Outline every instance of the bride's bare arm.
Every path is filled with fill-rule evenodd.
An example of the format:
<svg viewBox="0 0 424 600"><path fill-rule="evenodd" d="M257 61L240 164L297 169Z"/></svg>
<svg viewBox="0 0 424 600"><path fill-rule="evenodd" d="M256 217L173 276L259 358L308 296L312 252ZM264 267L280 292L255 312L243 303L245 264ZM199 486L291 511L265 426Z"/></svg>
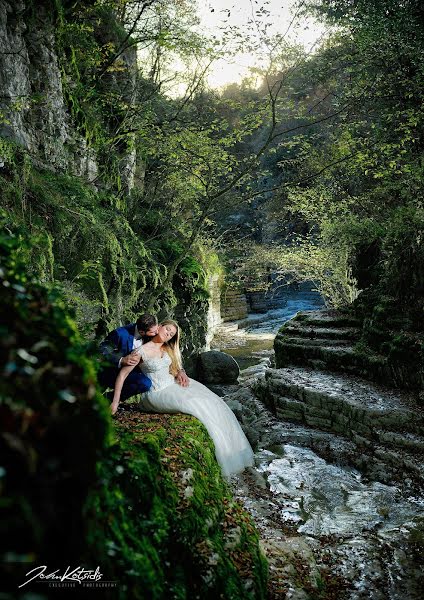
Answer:
<svg viewBox="0 0 424 600"><path fill-rule="evenodd" d="M130 372L141 362L141 357L137 365L129 365L121 367L120 371L115 381L114 394L111 406L111 410L112 414L116 413L118 408L123 385ZM130 354L135 354L134 352Z"/></svg>

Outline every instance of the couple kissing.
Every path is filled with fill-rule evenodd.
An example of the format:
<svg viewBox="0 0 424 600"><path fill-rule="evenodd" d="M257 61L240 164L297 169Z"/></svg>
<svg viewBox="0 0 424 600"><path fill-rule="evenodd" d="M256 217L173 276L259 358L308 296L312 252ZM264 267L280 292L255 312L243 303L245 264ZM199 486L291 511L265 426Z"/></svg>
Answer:
<svg viewBox="0 0 424 600"><path fill-rule="evenodd" d="M180 413L189 414L199 419L205 426L215 445L215 454L224 476L242 471L245 467L253 465L253 451L233 412L222 399L196 380L188 378L183 368L179 346L180 328L176 322L168 319L159 324L153 315L145 314L138 317L137 322L111 331L100 346L100 352L110 364L101 370L99 377L100 384L115 389L105 395L112 401L111 408L112 414L116 413L119 402L141 393L140 409L147 412L162 413Z"/></svg>

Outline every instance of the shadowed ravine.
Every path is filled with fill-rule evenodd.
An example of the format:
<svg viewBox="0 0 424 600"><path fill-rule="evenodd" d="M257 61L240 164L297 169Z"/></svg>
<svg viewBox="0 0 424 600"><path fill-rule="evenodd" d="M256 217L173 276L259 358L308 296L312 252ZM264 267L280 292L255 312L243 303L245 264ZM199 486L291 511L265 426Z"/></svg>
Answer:
<svg viewBox="0 0 424 600"><path fill-rule="evenodd" d="M292 297L279 315L275 310L261 323L243 323L245 329L237 330L229 325L219 333L215 343L249 367L242 371L239 388L220 389L243 424L251 441L256 444L256 468L233 480L235 492L253 516L262 536L262 543L270 563L270 598L347 598L355 600L364 598L402 600L421 598L423 579L421 570L423 535L422 455L424 446L422 419L412 397L380 386L351 374L330 373L308 366L289 366L279 369L269 369L272 341L277 329L299 309L316 307L301 295Z"/></svg>

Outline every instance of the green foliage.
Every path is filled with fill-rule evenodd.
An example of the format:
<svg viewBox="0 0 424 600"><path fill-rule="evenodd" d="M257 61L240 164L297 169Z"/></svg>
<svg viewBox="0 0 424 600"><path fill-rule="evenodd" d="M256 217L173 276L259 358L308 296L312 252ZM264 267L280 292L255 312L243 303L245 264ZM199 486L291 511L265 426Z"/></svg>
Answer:
<svg viewBox="0 0 424 600"><path fill-rule="evenodd" d="M26 177L25 186L19 186L16 181L19 173L19 164L9 164L9 172L1 178L4 183L5 195L6 226L12 229L17 226L23 227L31 237L33 250L27 255L28 266L39 279L47 279L62 282L64 291L77 309L80 322L87 330L92 329L102 315L112 322L116 322L123 317L129 319L134 317L146 288L157 284L160 273L142 242L134 233L125 217L113 208L108 196L96 192L81 180L70 176L38 171L31 167ZM115 311L124 299L125 303L121 315ZM47 252L40 252L40 243L47 248Z"/></svg>
<svg viewBox="0 0 424 600"><path fill-rule="evenodd" d="M337 28L316 53L303 62L289 81L292 90L285 91L275 111L287 124L286 131L300 126L301 134L281 136L282 146L273 146L274 153L264 161L271 166L273 187L278 188L277 196L267 202L276 220L277 238L272 247L249 257L247 264L258 272L270 267L279 270L283 278L302 280L310 278L316 281L329 305L340 306L352 303L365 290L375 287L377 295L394 297L400 311L406 310L416 329L423 306L422 240L423 236L423 106L424 72L422 58L424 39L422 32L422 3L412 0L401 4L388 0L370 3L339 0L313 0L299 3L299 8L336 24ZM291 105L281 101L291 97L298 100ZM297 185L289 184L292 178L298 179ZM284 74L275 74L284 81Z"/></svg>
<svg viewBox="0 0 424 600"><path fill-rule="evenodd" d="M1 371L0 392L1 435L0 440L0 485L2 579L6 589L10 578L18 574L20 562L25 569L31 561L41 564L78 560L84 548L82 509L96 471L96 463L110 439L108 408L104 399L97 391L94 365L87 357L87 347L83 345L75 324L59 292L55 289L35 283L28 274L24 261L29 251L22 236L1 233L0 239L0 283L2 291L0 303L0 367Z"/></svg>
<svg viewBox="0 0 424 600"><path fill-rule="evenodd" d="M251 279L260 282L265 269L271 269L281 280L283 285L301 281L314 281L318 289L326 300L329 306L340 308L353 301L357 296L356 282L353 277L350 265L348 248L321 244L319 240L307 240L303 238L295 241L289 246L275 246L268 248L256 245L252 253L237 270L240 276L248 275ZM267 282L263 280L262 289L266 289Z"/></svg>
<svg viewBox="0 0 424 600"><path fill-rule="evenodd" d="M308 94L300 104L297 115L304 116L304 110L315 111L316 126L305 129L302 160L299 167L300 182L280 195L286 204L278 212L282 222L290 220L294 225L281 244L258 254L258 269L272 264L286 279L314 279L330 306L349 306L363 321L363 333L357 352L366 358L379 357L387 366L386 377L400 387L423 388L422 315L424 308L423 237L424 233L423 156L423 64L422 3L412 0L401 4L388 0L370 3L339 0L315 0L302 4L303 8L337 25L337 31L303 67L303 76L308 76Z"/></svg>
<svg viewBox="0 0 424 600"><path fill-rule="evenodd" d="M400 206L393 211L387 223L386 232L382 242L382 253L385 264L384 287L391 291L393 296L397 298L401 306L407 306L413 316L413 321L418 324L422 320L420 315L424 309L424 207L414 202L410 202L404 206Z"/></svg>

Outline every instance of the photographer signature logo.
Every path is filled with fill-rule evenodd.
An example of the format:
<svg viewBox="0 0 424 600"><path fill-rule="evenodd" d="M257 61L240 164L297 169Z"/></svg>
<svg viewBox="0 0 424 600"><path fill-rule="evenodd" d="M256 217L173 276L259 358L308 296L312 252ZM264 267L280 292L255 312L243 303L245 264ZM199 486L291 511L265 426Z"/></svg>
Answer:
<svg viewBox="0 0 424 600"><path fill-rule="evenodd" d="M72 570L69 565L62 575L58 569L47 573L47 565L41 565L24 574L28 579L17 588L21 588L36 580L46 582L60 586L64 586L72 582L73 584L77 583L86 587L107 587L114 587L117 583L112 581L106 582L101 582L103 575L100 571L99 565L95 570L91 569L85 569L79 566Z"/></svg>

